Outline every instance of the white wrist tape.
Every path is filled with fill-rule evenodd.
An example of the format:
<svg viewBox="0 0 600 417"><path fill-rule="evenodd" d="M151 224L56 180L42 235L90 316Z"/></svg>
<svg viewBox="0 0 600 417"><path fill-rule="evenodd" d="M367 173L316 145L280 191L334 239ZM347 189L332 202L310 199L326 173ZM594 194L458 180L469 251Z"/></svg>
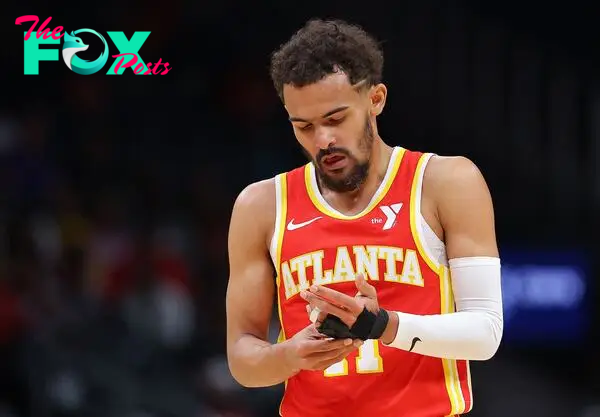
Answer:
<svg viewBox="0 0 600 417"><path fill-rule="evenodd" d="M315 323L320 313L321 312L319 308L316 307L312 309L310 313L309 318L312 323Z"/></svg>
<svg viewBox="0 0 600 417"><path fill-rule="evenodd" d="M492 257L470 257L449 260L452 285L457 312L453 313L426 316L395 312L399 317L398 331L395 338L389 346L428 356L450 359L479 360L489 360L498 349L501 340L503 329L502 296L501 286L500 259Z"/></svg>

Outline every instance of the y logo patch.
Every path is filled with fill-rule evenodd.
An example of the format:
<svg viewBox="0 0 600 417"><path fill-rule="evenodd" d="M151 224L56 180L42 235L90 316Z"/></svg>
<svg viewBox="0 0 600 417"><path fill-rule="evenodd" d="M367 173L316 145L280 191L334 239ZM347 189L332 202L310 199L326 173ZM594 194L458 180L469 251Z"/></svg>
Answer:
<svg viewBox="0 0 600 417"><path fill-rule="evenodd" d="M386 220L383 226L383 230L389 230L394 226L397 216L403 205L403 203L397 203L389 206L380 206L381 211L383 212L386 217Z"/></svg>

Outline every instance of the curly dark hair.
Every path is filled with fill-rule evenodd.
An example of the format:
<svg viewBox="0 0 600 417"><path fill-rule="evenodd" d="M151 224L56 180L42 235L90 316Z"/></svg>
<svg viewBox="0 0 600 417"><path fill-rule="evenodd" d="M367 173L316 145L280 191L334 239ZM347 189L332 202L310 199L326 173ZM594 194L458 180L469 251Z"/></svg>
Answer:
<svg viewBox="0 0 600 417"><path fill-rule="evenodd" d="M360 27L340 20L328 20L314 19L309 21L272 55L270 73L277 93L283 101L283 88L285 84L301 87L315 83L327 76L338 71L344 72L352 85L364 80L368 88L381 82L383 67L383 53L377 41L369 34Z"/></svg>

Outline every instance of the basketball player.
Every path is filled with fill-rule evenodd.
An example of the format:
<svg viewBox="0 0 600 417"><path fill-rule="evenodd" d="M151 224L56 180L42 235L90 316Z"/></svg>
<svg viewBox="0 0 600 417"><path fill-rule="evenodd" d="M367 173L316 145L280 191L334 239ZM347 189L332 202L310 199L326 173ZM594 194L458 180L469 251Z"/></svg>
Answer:
<svg viewBox="0 0 600 417"><path fill-rule="evenodd" d="M230 370L237 381L245 387L264 387L286 382L286 389L279 413L284 417L353 417L373 415L380 417L442 417L468 413L473 404L468 360L490 360L499 346L503 328L499 255L496 242L492 202L486 183L477 167L465 157L444 157L387 145L378 133L377 118L385 107L387 91L382 79L383 55L375 40L360 28L343 22L312 20L272 56L271 75L277 92L282 99L295 135L311 162L292 171L250 185L240 193L233 208L229 236L230 277L227 294L227 345ZM282 330L279 342L271 345L266 338L276 293Z"/></svg>

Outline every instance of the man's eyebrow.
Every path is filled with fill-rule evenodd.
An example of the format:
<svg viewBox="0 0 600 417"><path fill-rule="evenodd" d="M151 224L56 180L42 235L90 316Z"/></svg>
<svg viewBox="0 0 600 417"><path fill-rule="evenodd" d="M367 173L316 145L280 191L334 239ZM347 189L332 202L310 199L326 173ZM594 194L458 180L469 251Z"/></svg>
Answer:
<svg viewBox="0 0 600 417"><path fill-rule="evenodd" d="M349 108L349 106L341 106L329 111L321 116L321 118L326 118L336 113L340 112ZM292 122L304 122L308 123L310 122L306 120L301 118L295 117L291 117L288 119Z"/></svg>

